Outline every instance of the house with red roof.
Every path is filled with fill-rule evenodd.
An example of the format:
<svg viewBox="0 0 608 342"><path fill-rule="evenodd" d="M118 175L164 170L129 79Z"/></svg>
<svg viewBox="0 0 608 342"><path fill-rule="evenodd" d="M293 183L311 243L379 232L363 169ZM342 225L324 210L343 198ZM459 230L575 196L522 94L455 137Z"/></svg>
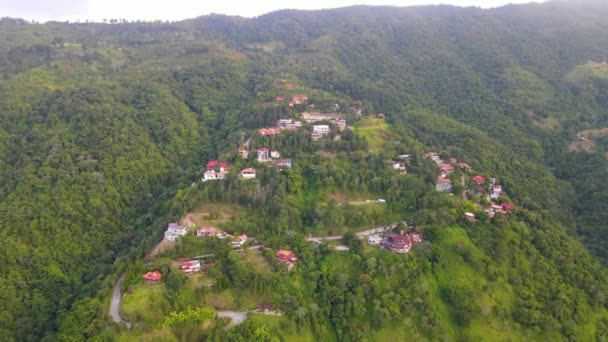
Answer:
<svg viewBox="0 0 608 342"><path fill-rule="evenodd" d="M286 97L284 96L276 96L275 100L278 102L281 102L286 100Z"/></svg>
<svg viewBox="0 0 608 342"><path fill-rule="evenodd" d="M217 160L213 160L209 161L206 165L207 170L208 169L212 169L218 166L219 165L219 161Z"/></svg>
<svg viewBox="0 0 608 342"><path fill-rule="evenodd" d="M476 176L472 176L471 179L472 182L478 185L485 183L485 178L483 176L479 175L474 175Z"/></svg>
<svg viewBox="0 0 608 342"><path fill-rule="evenodd" d="M248 236L244 234L235 237L232 242L233 247L239 247L243 245L248 240Z"/></svg>
<svg viewBox="0 0 608 342"><path fill-rule="evenodd" d="M441 173L445 175L450 173L454 171L454 167L452 165L445 163L439 163L437 166Z"/></svg>
<svg viewBox="0 0 608 342"><path fill-rule="evenodd" d="M515 211L515 206L510 203L505 203L507 202L501 204L501 206L502 210L506 213L509 213Z"/></svg>
<svg viewBox="0 0 608 342"><path fill-rule="evenodd" d="M157 283L161 280L162 276L161 272L157 270L156 271L144 273L143 277L146 284L152 284Z"/></svg>
<svg viewBox="0 0 608 342"><path fill-rule="evenodd" d="M240 173L241 177L245 179L252 179L256 178L256 170L253 168L245 168L247 169L243 169Z"/></svg>
<svg viewBox="0 0 608 342"><path fill-rule="evenodd" d="M180 266L181 270L185 272L188 275L190 275L197 272L200 272L201 268L201 264L199 260L191 260L189 261L184 261L180 262Z"/></svg>
<svg viewBox="0 0 608 342"><path fill-rule="evenodd" d="M262 128L258 130L258 133L263 136L265 137L269 137L277 135L281 133L280 129L272 127L273 128Z"/></svg>
<svg viewBox="0 0 608 342"><path fill-rule="evenodd" d="M294 253L290 251L286 250L279 250L275 255L287 268L290 272L292 270L294 266L298 259Z"/></svg>
<svg viewBox="0 0 608 342"><path fill-rule="evenodd" d="M295 105L303 104L308 101L308 97L305 95L293 95L292 98L292 103Z"/></svg>
<svg viewBox="0 0 608 342"><path fill-rule="evenodd" d="M384 238L380 244L384 248L389 249L394 252L400 254L407 253L411 250L412 243L409 236L407 235L393 234L389 234Z"/></svg>
<svg viewBox="0 0 608 342"><path fill-rule="evenodd" d="M275 164L278 170L281 171L285 170L285 169L293 167L292 166L292 160L290 159L277 159L276 161L275 159Z"/></svg>

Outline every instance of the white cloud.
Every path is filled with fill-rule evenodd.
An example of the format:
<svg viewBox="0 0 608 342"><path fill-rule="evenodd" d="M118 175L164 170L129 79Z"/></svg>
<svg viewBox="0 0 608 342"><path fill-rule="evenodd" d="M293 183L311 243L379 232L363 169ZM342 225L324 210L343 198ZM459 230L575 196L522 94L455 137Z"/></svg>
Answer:
<svg viewBox="0 0 608 342"><path fill-rule="evenodd" d="M302 9L317 9L341 7L359 4L405 6L433 4L448 4L464 6L494 7L510 3L526 3L532 0L288 0L265 0L261 1L249 0L0 0L0 12L4 16L22 17L26 19L47 20L83 20L87 19L98 20L116 18L134 20L138 19L147 20L178 20L195 17L211 13L218 13L251 17L256 16L276 10L289 8Z"/></svg>

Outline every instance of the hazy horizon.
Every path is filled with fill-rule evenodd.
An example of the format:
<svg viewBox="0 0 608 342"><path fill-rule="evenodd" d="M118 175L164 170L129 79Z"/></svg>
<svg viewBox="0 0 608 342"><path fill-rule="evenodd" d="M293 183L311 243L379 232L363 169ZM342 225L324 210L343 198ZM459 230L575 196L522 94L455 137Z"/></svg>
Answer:
<svg viewBox="0 0 608 342"><path fill-rule="evenodd" d="M150 20L167 20L174 21L192 18L213 13L249 17L254 17L282 9L293 9L310 10L336 8L357 5L384 6L382 5L405 7L409 6L432 5L444 4L464 7L473 6L485 8L492 8L510 4L519 4L544 1L518 0L364 0L311 0L307 1L301 0L282 1L278 0L270 0L259 3L246 2L241 0L228 0L211 3L207 1L187 0L176 0L169 2L162 0L134 0L130 1L108 0L24 0L20 1L0 0L0 11L3 17L12 17L43 22L53 20L66 21L101 21L105 19Z"/></svg>

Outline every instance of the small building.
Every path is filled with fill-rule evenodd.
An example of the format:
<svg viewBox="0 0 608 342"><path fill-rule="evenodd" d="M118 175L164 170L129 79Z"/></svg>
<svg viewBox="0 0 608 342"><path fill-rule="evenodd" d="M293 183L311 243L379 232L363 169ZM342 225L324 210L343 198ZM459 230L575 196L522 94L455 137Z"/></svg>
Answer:
<svg viewBox="0 0 608 342"><path fill-rule="evenodd" d="M402 154L397 157L402 160L407 160L411 158L412 156L409 154Z"/></svg>
<svg viewBox="0 0 608 342"><path fill-rule="evenodd" d="M277 159L276 161L275 159L275 164L278 170L281 171L285 170L287 168L292 168L292 160L290 159Z"/></svg>
<svg viewBox="0 0 608 342"><path fill-rule="evenodd" d="M284 96L276 96L275 100L278 102L281 102L286 100L286 97Z"/></svg>
<svg viewBox="0 0 608 342"><path fill-rule="evenodd" d="M260 162L265 162L270 161L270 153L269 149L264 147L257 150L257 160Z"/></svg>
<svg viewBox="0 0 608 342"><path fill-rule="evenodd" d="M335 247L335 250L341 252L345 251L349 251L351 249L347 246L341 245L339 245Z"/></svg>
<svg viewBox="0 0 608 342"><path fill-rule="evenodd" d="M275 256L285 265L290 272L293 268L298 259L294 253L290 251L285 250L281 250L277 252Z"/></svg>
<svg viewBox="0 0 608 342"><path fill-rule="evenodd" d="M379 245L382 241L382 237L378 235L370 235L367 240L369 245Z"/></svg>
<svg viewBox="0 0 608 342"><path fill-rule="evenodd" d="M293 95L292 98L292 103L295 105L303 104L307 102L308 101L308 97L305 95Z"/></svg>
<svg viewBox="0 0 608 342"><path fill-rule="evenodd" d="M228 237L231 237L231 235L226 232L222 232L218 234L217 233L217 238L220 239L224 239Z"/></svg>
<svg viewBox="0 0 608 342"><path fill-rule="evenodd" d="M253 168L245 168L247 169L243 169L240 173L242 178L247 179L255 179L256 177L256 170Z"/></svg>
<svg viewBox="0 0 608 342"><path fill-rule="evenodd" d="M379 113L375 116L379 119L383 119L385 118L385 114L381 113Z"/></svg>
<svg viewBox="0 0 608 342"><path fill-rule="evenodd" d="M475 222L476 218L474 214L469 212L468 212L464 214L464 219L467 221L471 222Z"/></svg>
<svg viewBox="0 0 608 342"><path fill-rule="evenodd" d="M318 140L324 138L328 136L330 132L330 128L329 125L314 125L313 127L313 131L311 135L313 140Z"/></svg>
<svg viewBox="0 0 608 342"><path fill-rule="evenodd" d="M248 236L243 234L243 235L236 236L232 242L232 245L240 247L241 246L248 240Z"/></svg>
<svg viewBox="0 0 608 342"><path fill-rule="evenodd" d="M437 181L436 189L439 191L451 192L452 190L452 182L450 179L444 178L439 178Z"/></svg>
<svg viewBox="0 0 608 342"><path fill-rule="evenodd" d="M490 195L491 199L496 199L500 197L502 193L502 186L498 185L495 185L490 188Z"/></svg>
<svg viewBox="0 0 608 342"><path fill-rule="evenodd" d="M441 173L445 175L453 172L454 171L454 167L452 165L445 163L439 163L437 166Z"/></svg>
<svg viewBox="0 0 608 342"><path fill-rule="evenodd" d="M273 159L277 159L280 158L280 152L277 150L272 150L270 153L270 157Z"/></svg>
<svg viewBox="0 0 608 342"><path fill-rule="evenodd" d="M476 176L472 176L471 179L472 182L478 185L484 184L485 182L485 178L483 176L479 175L474 175Z"/></svg>
<svg viewBox="0 0 608 342"><path fill-rule="evenodd" d="M216 235L217 233L217 229L214 227L209 227L201 226L196 232L196 236L201 237L212 237Z"/></svg>
<svg viewBox="0 0 608 342"><path fill-rule="evenodd" d="M302 124L301 125L301 121L297 121L293 119L279 119L277 122L277 127L290 130L300 128Z"/></svg>
<svg viewBox="0 0 608 342"><path fill-rule="evenodd" d="M262 128L258 130L258 133L264 137L269 137L277 135L281 133L280 129L276 128Z"/></svg>
<svg viewBox="0 0 608 342"><path fill-rule="evenodd" d="M208 169L212 169L216 168L219 164L220 162L217 160L213 160L209 161L206 165L207 170Z"/></svg>
<svg viewBox="0 0 608 342"><path fill-rule="evenodd" d="M502 210L506 213L509 213L515 211L515 206L510 203L505 203L507 202L501 204L501 206Z"/></svg>
<svg viewBox="0 0 608 342"><path fill-rule="evenodd" d="M241 149L240 151L239 149L239 154L243 159L247 159L249 155L249 151L245 149Z"/></svg>
<svg viewBox="0 0 608 342"><path fill-rule="evenodd" d="M399 171L400 172L405 173L407 169L406 168L406 164L403 162L393 162L392 165L393 170Z"/></svg>
<svg viewBox="0 0 608 342"><path fill-rule="evenodd" d="M183 271L188 275L201 271L201 264L199 260L192 260L188 261L183 261L180 263L180 267L182 271Z"/></svg>
<svg viewBox="0 0 608 342"><path fill-rule="evenodd" d="M165 240L171 241L175 241L178 237L186 235L188 231L188 228L182 226L176 223L170 223L164 235Z"/></svg>
<svg viewBox="0 0 608 342"><path fill-rule="evenodd" d="M212 180L221 180L225 178L227 173L226 171L221 171L217 172L214 170L208 170L204 172L202 180L204 182Z"/></svg>
<svg viewBox="0 0 608 342"><path fill-rule="evenodd" d="M162 276L161 272L157 270L156 271L144 273L143 277L146 284L152 284L157 283L161 280Z"/></svg>
<svg viewBox="0 0 608 342"><path fill-rule="evenodd" d="M344 119L340 118L340 119L335 120L335 122L338 127L340 131L344 131L346 129L347 125L347 121Z"/></svg>

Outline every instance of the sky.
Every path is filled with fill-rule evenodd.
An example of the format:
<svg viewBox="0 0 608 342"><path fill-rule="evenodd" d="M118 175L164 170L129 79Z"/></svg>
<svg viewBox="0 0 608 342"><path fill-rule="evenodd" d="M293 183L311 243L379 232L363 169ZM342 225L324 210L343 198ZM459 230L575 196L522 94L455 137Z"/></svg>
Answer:
<svg viewBox="0 0 608 342"><path fill-rule="evenodd" d="M435 4L448 4L460 6L475 6L487 8L496 7L511 3L529 3L533 0L0 0L0 17L6 16L39 21L58 20L83 21L87 20L100 21L104 19L153 20L180 20L213 13L253 17L280 9L317 9L334 8L355 5L378 5L409 6Z"/></svg>

